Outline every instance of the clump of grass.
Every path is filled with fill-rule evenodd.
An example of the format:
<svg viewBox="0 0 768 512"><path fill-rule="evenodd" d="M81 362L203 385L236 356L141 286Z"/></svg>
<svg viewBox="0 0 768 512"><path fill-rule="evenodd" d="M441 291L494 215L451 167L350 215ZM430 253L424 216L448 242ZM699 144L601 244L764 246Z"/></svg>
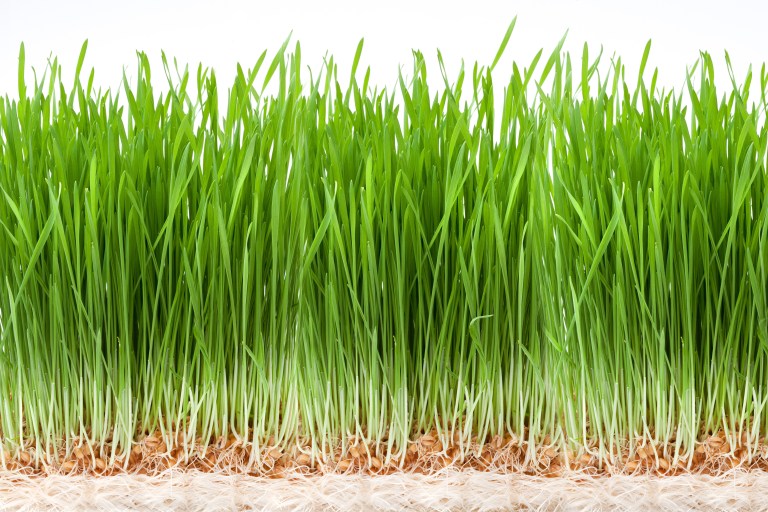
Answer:
<svg viewBox="0 0 768 512"><path fill-rule="evenodd" d="M63 84L56 59L28 91L21 46L18 97L0 100L0 427L2 464L53 469L128 467L156 452L165 464L238 461L239 467L277 467L289 451L299 466L381 470L439 458L441 464L473 460L485 468L502 459L508 467L691 468L715 453L744 465L762 460L768 375L768 210L766 97L768 75L762 67L758 102L750 102L751 73L724 93L715 89L713 59L703 52L683 91L662 91L644 70L650 43L636 81L627 81L619 58L604 73L585 45L580 61L557 48L526 66L514 64L504 84L494 83L491 73L511 33L511 26L493 66L463 70L452 81L440 65L445 88L429 90L424 56L415 51L412 76L400 76L396 90L375 90L358 71L362 41L347 82L331 59L307 81L302 72L300 45L242 68L224 96L212 70L189 71L163 61L169 93L155 94L147 56L139 53L136 81L104 92L81 80L85 44L71 86Z"/></svg>

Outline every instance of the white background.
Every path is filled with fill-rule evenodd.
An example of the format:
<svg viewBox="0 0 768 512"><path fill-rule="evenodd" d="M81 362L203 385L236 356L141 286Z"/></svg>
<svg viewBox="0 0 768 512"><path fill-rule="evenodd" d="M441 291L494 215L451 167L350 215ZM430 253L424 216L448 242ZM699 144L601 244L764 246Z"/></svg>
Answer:
<svg viewBox="0 0 768 512"><path fill-rule="evenodd" d="M50 54L60 57L68 86L83 39L90 39L85 69L96 68L96 83L101 87L118 87L124 66L129 77L135 76L135 49L147 51L153 64L158 87L162 88L162 73L159 65L160 49L194 69L198 62L214 68L225 90L239 61L247 70L265 48L273 53L293 30L292 41L300 40L304 63L319 71L326 50L334 55L345 78L360 37L366 37L360 69L371 66L372 84L392 87L400 64L407 75L411 70L411 48L420 49L435 64L435 48L441 48L453 78L462 57L468 63L490 64L511 19L518 14L517 26L494 76L507 80L512 58L525 66L540 47L548 54L568 28L567 48L579 63L582 43L588 41L593 56L603 44L607 63L612 53L622 56L631 84L646 41L653 38L649 70L659 67L659 85L681 87L686 67L694 63L700 50L710 50L718 67L718 84L729 85L722 52L728 49L740 82L752 62L758 83L761 64L768 59L767 2L754 0L664 2L660 0L629 2L601 0L582 0L426 2L411 0L252 1L224 0L213 3L196 0L110 2L93 0L2 1L0 8L0 95L17 96L17 63L19 43L25 42L27 64L41 73ZM438 68L430 67L430 83L440 85Z"/></svg>

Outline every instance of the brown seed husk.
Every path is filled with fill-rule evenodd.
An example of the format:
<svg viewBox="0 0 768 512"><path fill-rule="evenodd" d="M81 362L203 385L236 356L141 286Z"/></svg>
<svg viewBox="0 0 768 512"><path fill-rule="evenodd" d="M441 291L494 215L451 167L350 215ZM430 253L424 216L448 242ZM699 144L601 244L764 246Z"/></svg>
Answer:
<svg viewBox="0 0 768 512"><path fill-rule="evenodd" d="M725 441L725 435L703 436L692 454L668 443L655 445L651 440L639 440L634 460L630 460L630 449L613 453L607 459L585 452L574 454L577 444L564 439L565 453L543 439L534 446L525 441L515 445L511 436L489 436L485 439L457 437L456 430L447 435L445 445L434 430L416 436L409 441L405 453L392 452L387 465L382 462L390 447L380 435L375 442L360 436L353 437L345 451L341 442L324 448L325 453L316 453L318 464L312 463L311 446L305 439L284 446L257 444L265 447L261 457L251 455L257 445L245 444L233 435L205 440L197 437L197 442L186 446L175 445L170 452L158 434L149 435L130 448L128 460L118 452L109 460L103 455L113 450L109 442L101 441L99 445L82 444L74 438L70 463L61 463L64 452L43 454L40 465L32 466L33 454L46 450L30 440L21 444L26 448L6 458L6 469L23 471L27 474L46 474L54 463L62 470L81 468L108 475L127 472L153 475L171 466L184 470L240 472L273 477L301 468L303 474L321 474L331 472L366 472L384 474L402 471L428 474L446 467L492 471L515 472L552 476L573 469L595 475L642 472L674 475L696 471L717 474L734 467L768 470L768 444L766 439L752 440L748 446L738 441L734 444ZM178 433L168 432L168 439L178 439ZM672 465L671 453L677 453L679 457ZM593 444L582 448L595 451L598 447ZM222 439L226 439L227 448L218 447ZM255 439L250 431L243 439Z"/></svg>
<svg viewBox="0 0 768 512"><path fill-rule="evenodd" d="M432 435L426 434L420 438L420 440L421 444L425 446L431 446L435 444L435 439Z"/></svg>

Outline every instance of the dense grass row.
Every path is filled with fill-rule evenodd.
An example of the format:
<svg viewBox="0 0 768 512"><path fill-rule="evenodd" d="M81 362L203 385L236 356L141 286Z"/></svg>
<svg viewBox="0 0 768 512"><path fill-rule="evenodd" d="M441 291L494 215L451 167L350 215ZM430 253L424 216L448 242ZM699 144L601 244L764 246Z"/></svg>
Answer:
<svg viewBox="0 0 768 512"><path fill-rule="evenodd" d="M213 72L164 69L170 93L156 94L146 56L140 53L137 80L118 91L95 91L92 79L62 85L57 61L27 90L22 47L18 97L0 100L0 430L7 449L31 438L44 448L77 436L125 450L142 430L183 428L190 439L234 432L260 444L272 435L280 443L308 437L319 452L338 438L356 434L387 441L391 454L400 453L414 433L435 428L464 439L511 432L533 443L550 441L574 448L592 446L606 456L641 436L675 444L682 454L691 451L699 434L721 428L754 441L768 433L768 238L766 71L761 71L759 101L748 100L752 74L725 92L715 90L713 61L704 53L683 91L660 92L653 78L625 79L621 60L600 63L585 51L579 60L556 49L528 65L494 70L508 78L493 83L489 68L477 67L445 80L443 90L428 90L424 57L415 51L413 72L401 77L396 90L374 90L358 68L359 46L350 79L338 76L333 58L307 81L299 44L238 73L225 98Z"/></svg>

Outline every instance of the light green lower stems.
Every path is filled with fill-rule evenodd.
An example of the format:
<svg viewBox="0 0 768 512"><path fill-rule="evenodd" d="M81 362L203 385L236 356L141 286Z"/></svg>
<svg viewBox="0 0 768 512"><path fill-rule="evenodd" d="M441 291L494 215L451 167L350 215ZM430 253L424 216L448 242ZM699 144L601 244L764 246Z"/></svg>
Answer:
<svg viewBox="0 0 768 512"><path fill-rule="evenodd" d="M492 83L490 68L477 67L430 91L423 55L415 51L413 71L393 90L373 90L355 58L350 81L338 76L333 58L307 81L299 44L238 73L225 98L212 71L186 72L164 63L170 93L156 94L146 55L140 54L136 81L106 93L78 77L72 87L62 84L56 59L28 90L23 48L20 55L18 98L0 100L0 429L4 460L32 442L36 458L86 442L109 449L113 461L146 432L183 433L181 444L233 434L249 446L308 444L318 457L354 436L385 447L383 458L400 461L412 438L431 430L468 452L470 441L515 436L528 446L551 445L608 460L643 439L672 447L675 458L691 457L701 436L722 431L732 445L742 441L754 452L768 431L768 209L766 97L768 74L762 66L757 100L748 97L752 73L725 91L715 90L713 60L704 53L682 91L661 92L642 69L638 81L626 83L621 60L599 66L585 46L581 60L561 52L562 43L549 55L539 53L530 66L493 70L506 81ZM80 78L85 46L75 74Z"/></svg>

